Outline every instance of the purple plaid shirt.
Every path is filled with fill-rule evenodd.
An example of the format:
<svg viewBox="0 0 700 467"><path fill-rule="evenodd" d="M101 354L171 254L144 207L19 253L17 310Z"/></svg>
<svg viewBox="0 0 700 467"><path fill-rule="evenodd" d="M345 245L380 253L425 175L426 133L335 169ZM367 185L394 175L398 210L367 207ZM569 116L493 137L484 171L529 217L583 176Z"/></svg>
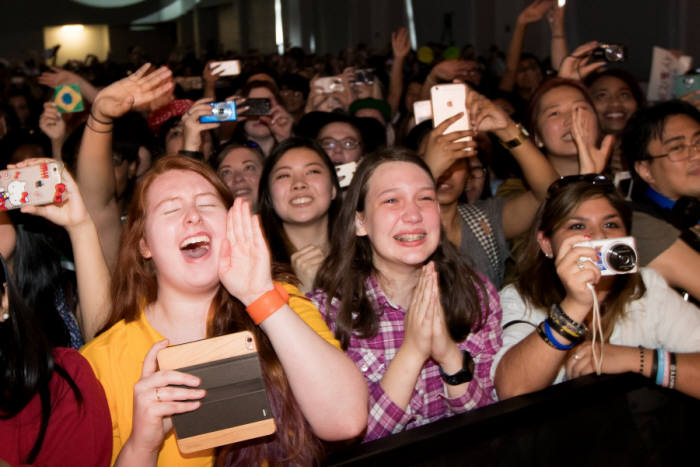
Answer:
<svg viewBox="0 0 700 467"><path fill-rule="evenodd" d="M428 360L421 371L408 407L404 410L395 404L384 391L379 383L403 341L405 310L390 303L374 278L369 276L366 281L367 296L380 318L377 336L367 339L361 339L352 334L347 351L348 355L362 371L369 385L369 408L368 427L363 443L489 404L497 400L490 371L494 356L502 344L500 320L502 313L497 292L491 283L485 279L488 301L485 325L476 333L470 334L466 340L458 344L459 348L468 351L474 360L474 376L463 395L456 398L448 398L444 381L439 374L439 367L432 359ZM334 297L329 311L326 306L326 294L318 290L308 294L329 323L330 330L335 332L335 323L333 318L339 310L340 302Z"/></svg>

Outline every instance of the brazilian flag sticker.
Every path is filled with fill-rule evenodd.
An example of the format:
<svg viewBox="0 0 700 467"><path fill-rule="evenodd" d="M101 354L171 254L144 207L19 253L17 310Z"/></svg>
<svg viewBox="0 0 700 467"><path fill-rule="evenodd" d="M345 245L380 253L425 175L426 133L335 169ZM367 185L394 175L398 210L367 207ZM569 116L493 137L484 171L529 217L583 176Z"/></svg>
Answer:
<svg viewBox="0 0 700 467"><path fill-rule="evenodd" d="M54 97L54 101L57 107L57 110L61 113L79 112L84 110L84 105L79 86L78 84L67 84L65 85L60 85L55 88Z"/></svg>

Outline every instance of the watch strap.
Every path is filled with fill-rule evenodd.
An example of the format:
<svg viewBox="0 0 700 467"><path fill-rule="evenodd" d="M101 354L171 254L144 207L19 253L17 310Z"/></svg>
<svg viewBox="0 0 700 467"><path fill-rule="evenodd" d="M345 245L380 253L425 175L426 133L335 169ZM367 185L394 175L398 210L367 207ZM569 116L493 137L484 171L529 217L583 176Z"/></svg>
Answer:
<svg viewBox="0 0 700 467"><path fill-rule="evenodd" d="M463 357L463 364L462 369L455 373L450 375L446 374L440 366L439 371L442 378L445 383L453 386L462 384L471 381L473 378L473 359L467 350L461 350Z"/></svg>

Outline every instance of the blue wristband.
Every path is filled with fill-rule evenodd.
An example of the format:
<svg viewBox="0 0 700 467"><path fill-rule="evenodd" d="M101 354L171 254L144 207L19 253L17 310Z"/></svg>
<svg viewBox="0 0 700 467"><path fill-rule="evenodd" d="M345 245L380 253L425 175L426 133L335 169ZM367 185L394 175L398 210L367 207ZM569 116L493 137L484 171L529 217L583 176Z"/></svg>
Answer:
<svg viewBox="0 0 700 467"><path fill-rule="evenodd" d="M665 368L665 352L662 356L662 349L656 349L656 356L658 363L657 371L656 376L656 385L662 385L663 383L664 374Z"/></svg>
<svg viewBox="0 0 700 467"><path fill-rule="evenodd" d="M543 325L546 335L554 347L559 350L570 350L577 344L573 343L568 345L565 345L556 340L553 334L550 326L548 322L544 320L544 325Z"/></svg>

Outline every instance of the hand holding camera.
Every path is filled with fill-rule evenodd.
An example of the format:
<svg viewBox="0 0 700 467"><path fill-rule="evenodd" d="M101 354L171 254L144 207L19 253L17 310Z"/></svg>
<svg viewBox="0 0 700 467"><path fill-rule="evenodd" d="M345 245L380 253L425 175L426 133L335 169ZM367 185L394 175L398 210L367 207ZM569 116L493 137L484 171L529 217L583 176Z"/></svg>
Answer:
<svg viewBox="0 0 700 467"><path fill-rule="evenodd" d="M593 51L603 45L596 41L592 41L584 44L575 49L572 54L566 57L562 63L558 73L559 77L582 81L591 73L605 65L606 61L597 58L593 56Z"/></svg>
<svg viewBox="0 0 700 467"><path fill-rule="evenodd" d="M204 98L195 102L183 115L181 120L184 126L184 144L183 149L189 151L201 151L201 147L202 141L201 136L201 132L218 128L220 125L219 121L227 121L218 119L222 113L232 112L235 120L235 103L231 102L213 103L211 98ZM221 104L233 104L233 109L228 112L228 106L223 106L217 107Z"/></svg>

